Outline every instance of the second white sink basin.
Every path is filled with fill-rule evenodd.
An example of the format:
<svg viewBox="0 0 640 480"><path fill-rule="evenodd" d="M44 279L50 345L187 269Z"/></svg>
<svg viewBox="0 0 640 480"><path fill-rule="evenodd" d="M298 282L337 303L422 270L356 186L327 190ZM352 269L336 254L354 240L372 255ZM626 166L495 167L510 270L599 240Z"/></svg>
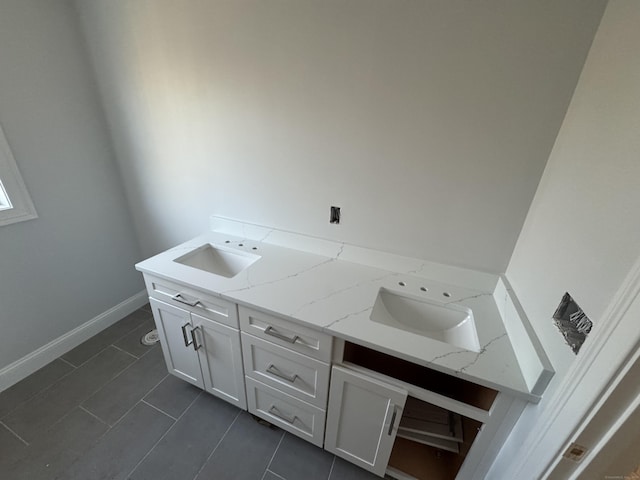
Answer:
<svg viewBox="0 0 640 480"><path fill-rule="evenodd" d="M174 260L175 262L228 278L232 278L244 270L256 261L262 256L211 245L207 243Z"/></svg>
<svg viewBox="0 0 640 480"><path fill-rule="evenodd" d="M370 317L372 321L410 332L474 352L480 352L480 347L472 310L460 305L441 303L395 291L382 287L379 291Z"/></svg>

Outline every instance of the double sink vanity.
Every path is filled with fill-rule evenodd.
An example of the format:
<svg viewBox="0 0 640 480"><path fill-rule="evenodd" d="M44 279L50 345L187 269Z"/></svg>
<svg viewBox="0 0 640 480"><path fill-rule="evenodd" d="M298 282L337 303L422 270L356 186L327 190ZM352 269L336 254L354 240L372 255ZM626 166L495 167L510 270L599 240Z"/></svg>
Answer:
<svg viewBox="0 0 640 480"><path fill-rule="evenodd" d="M554 372L505 278L214 217L211 231L135 265L143 273L167 366L172 374L267 421L380 476L402 479L482 479L528 402L538 402Z"/></svg>

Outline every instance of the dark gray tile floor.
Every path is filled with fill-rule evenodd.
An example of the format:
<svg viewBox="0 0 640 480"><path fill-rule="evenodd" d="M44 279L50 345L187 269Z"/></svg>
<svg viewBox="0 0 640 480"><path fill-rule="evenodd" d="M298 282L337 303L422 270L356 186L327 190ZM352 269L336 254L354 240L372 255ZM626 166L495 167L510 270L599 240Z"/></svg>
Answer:
<svg viewBox="0 0 640 480"><path fill-rule="evenodd" d="M168 374L159 345L148 347L140 344L140 338L154 326L148 305L128 316L0 394L0 480L89 480L93 479L154 480L371 480L377 477L277 428L259 424L248 414Z"/></svg>

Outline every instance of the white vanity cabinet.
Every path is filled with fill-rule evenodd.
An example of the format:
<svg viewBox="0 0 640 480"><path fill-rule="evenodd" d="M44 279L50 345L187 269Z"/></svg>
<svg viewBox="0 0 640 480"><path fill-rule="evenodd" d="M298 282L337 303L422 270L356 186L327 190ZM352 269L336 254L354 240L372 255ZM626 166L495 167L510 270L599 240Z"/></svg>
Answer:
<svg viewBox="0 0 640 480"><path fill-rule="evenodd" d="M520 308L501 278L491 295L492 278L444 268L445 277L461 280L460 287L376 267L294 249L247 238L242 224L243 238L221 231L209 232L135 265L143 273L168 370L174 375L336 455L380 476L387 474L399 480L484 480L492 463L528 402L537 401L554 373L549 361L526 325ZM397 280L407 293L414 288L472 302L475 322L485 344L476 355L439 343L435 339L371 320L380 292L391 288ZM351 258L381 259L385 269L396 261L350 245ZM303 236L301 246L321 245ZM280 238L265 230L261 238ZM404 260L398 263L399 272L407 269ZM316 276L314 268L327 264ZM335 290L326 290L335 279ZM335 243L337 253L345 246ZM245 230L255 233L255 224ZM289 244L291 232L284 237Z"/></svg>
<svg viewBox="0 0 640 480"><path fill-rule="evenodd" d="M236 305L221 299L212 298L174 283L155 278L145 276L150 295L150 302L168 370L174 375L200 388L241 408L246 410L246 399L240 339L238 326ZM168 293L161 298L170 302L157 300L157 292L159 288Z"/></svg>
<svg viewBox="0 0 640 480"><path fill-rule="evenodd" d="M323 333L279 317L256 310L239 306L240 325L242 330L242 347L246 379L248 411L318 446L323 446L329 380L332 337Z"/></svg>
<svg viewBox="0 0 640 480"><path fill-rule="evenodd" d="M387 474L402 480L481 480L525 407L526 400L403 360L394 356L337 338L293 320L235 303L173 281L145 274L145 280L166 363L170 373L275 425L380 476Z"/></svg>

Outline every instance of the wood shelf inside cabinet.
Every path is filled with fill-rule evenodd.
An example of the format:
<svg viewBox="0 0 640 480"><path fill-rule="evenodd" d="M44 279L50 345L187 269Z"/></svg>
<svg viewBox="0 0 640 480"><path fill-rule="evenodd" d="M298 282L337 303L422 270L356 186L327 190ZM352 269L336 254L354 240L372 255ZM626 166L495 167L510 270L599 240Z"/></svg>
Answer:
<svg viewBox="0 0 640 480"><path fill-rule="evenodd" d="M389 462L389 466L415 478L419 480L454 480L457 473L457 468L455 468L455 460L456 454L450 452L446 452L430 446L403 438L397 437L393 448Z"/></svg>
<svg viewBox="0 0 640 480"><path fill-rule="evenodd" d="M459 442L463 441L461 416L445 409L408 396L399 427L406 431L427 435L453 441Z"/></svg>
<svg viewBox="0 0 640 480"><path fill-rule="evenodd" d="M459 453L459 446L458 442L437 437L431 435L403 429L402 426L398 428L397 438L402 438L450 452L457 454Z"/></svg>
<svg viewBox="0 0 640 480"><path fill-rule="evenodd" d="M396 438L389 462L390 467L420 480L454 480L464 461L474 441L480 427L481 423L469 418L462 418L462 424L464 441L460 442L454 442L459 451L446 451L442 446L438 447L419 438L408 438L399 432Z"/></svg>

